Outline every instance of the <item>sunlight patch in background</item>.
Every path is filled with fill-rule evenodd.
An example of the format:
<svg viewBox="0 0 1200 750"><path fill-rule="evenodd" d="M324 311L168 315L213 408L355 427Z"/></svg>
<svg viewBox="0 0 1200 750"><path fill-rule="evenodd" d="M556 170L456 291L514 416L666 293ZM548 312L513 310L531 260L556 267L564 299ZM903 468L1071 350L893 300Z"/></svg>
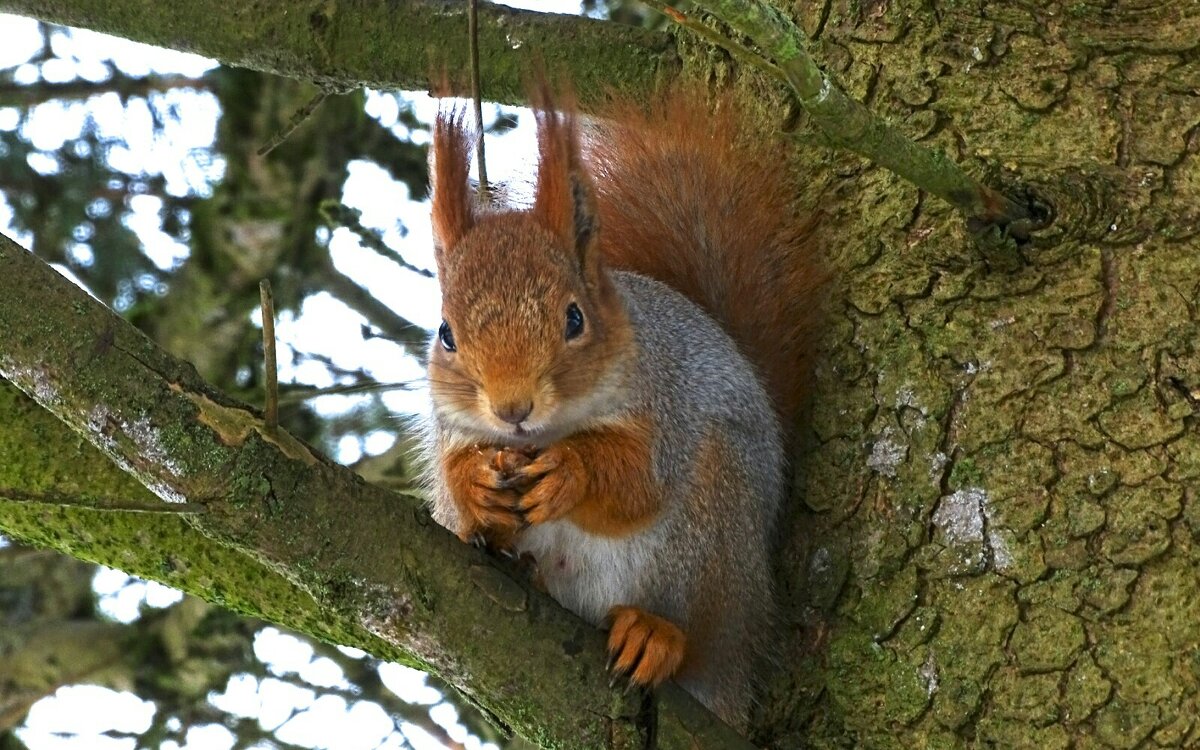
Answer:
<svg viewBox="0 0 1200 750"><path fill-rule="evenodd" d="M183 598L183 594L177 590L152 581L146 581L129 575L121 571L101 566L93 579L93 589L98 597L99 608L106 616L123 623L131 623L139 619L143 607L158 609L165 608L177 603Z"/></svg>
<svg viewBox="0 0 1200 750"><path fill-rule="evenodd" d="M90 685L74 685L61 688L50 698L41 700L30 709L26 723L26 728L18 731L19 738L32 750L47 748L55 750L62 748L97 750L130 750L135 744L130 740L104 736L105 732L133 733L144 732L149 728L156 707L151 701L144 701L132 694ZM72 733L76 737L64 737L62 733Z"/></svg>
<svg viewBox="0 0 1200 750"><path fill-rule="evenodd" d="M443 747L419 727L398 717L392 718L375 702L357 699L337 664L328 658L317 656L309 644L271 627L261 630L254 640L255 655L267 666L271 676L258 678L247 673L231 678L225 693L209 698L214 705L236 715L257 720L265 730L276 732L280 740L307 747L357 748L403 747L405 742L419 749ZM432 706L431 717L455 740L474 750L495 750L495 745L479 743L458 721L457 713L444 700L440 692L426 685L425 674L399 665L385 663L379 666L380 677L385 686L403 700L417 706ZM336 689L333 693L318 697L315 691L292 682L294 675L310 685ZM362 651L341 648L342 653L363 658ZM347 732L346 721L355 729Z"/></svg>

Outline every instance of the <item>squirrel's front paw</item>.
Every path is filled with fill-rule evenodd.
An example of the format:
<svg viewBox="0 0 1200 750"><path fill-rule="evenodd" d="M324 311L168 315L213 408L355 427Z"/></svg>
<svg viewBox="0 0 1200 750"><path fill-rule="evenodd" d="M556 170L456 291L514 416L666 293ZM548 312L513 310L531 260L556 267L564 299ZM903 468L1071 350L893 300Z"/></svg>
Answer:
<svg viewBox="0 0 1200 750"><path fill-rule="evenodd" d="M543 450L529 464L515 469L510 480L510 485L520 487L524 491L517 505L529 524L538 524L564 517L578 504L587 488L587 475L581 456L569 446L552 445Z"/></svg>
<svg viewBox="0 0 1200 750"><path fill-rule="evenodd" d="M684 657L686 640L684 633L673 623L637 607L615 606L610 610L608 618L611 625L608 641L611 668L615 678L626 674L634 684L653 687L668 679L679 669Z"/></svg>
<svg viewBox="0 0 1200 750"><path fill-rule="evenodd" d="M491 448L478 448L470 451L464 451L447 461L446 473L462 518L457 534L465 541L472 541L479 537L498 547L508 547L513 535L528 523L519 507L520 493L513 485L515 472L529 462L529 458L520 452Z"/></svg>

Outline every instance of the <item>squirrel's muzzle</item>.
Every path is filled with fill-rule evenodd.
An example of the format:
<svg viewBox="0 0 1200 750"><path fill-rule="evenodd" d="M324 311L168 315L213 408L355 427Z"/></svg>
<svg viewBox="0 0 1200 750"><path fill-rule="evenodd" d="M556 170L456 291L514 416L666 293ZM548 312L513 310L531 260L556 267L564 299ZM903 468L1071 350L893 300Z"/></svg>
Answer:
<svg viewBox="0 0 1200 750"><path fill-rule="evenodd" d="M531 400L515 400L497 403L493 403L492 408L493 413L501 420L510 424L519 425L527 419L533 410L533 404Z"/></svg>

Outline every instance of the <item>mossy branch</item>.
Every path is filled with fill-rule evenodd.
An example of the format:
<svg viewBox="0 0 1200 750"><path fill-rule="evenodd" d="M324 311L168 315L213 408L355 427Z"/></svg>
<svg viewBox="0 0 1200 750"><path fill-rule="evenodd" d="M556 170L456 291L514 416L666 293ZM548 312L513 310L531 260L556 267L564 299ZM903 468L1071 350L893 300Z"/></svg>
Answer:
<svg viewBox="0 0 1200 750"><path fill-rule="evenodd" d="M778 9L761 0L696 0L696 4L704 8L733 29L749 37L778 68L815 124L833 144L853 151L894 172L920 188L947 201L975 224L998 227L1017 237L1027 236L1032 227L1027 208L972 178L944 154L919 145L840 90L828 75L821 70L807 52L808 41L803 31ZM745 51L739 46L731 51L744 57Z"/></svg>
<svg viewBox="0 0 1200 750"><path fill-rule="evenodd" d="M435 69L465 70L469 59L466 3L431 0L361 0L351 3L296 4L295 0L257 0L251 13L232 11L230 4L213 0L153 3L135 0L0 0L0 10L60 24L82 27L169 48L197 53L225 63L314 82L337 89L367 86L386 89L430 89L428 74ZM655 84L679 74L680 66L671 35L577 16L522 11L488 3L479 4L479 55L489 100L515 104L525 100L525 78L535 58L544 61L571 82L585 104L612 88L629 92L650 91ZM468 75L451 81L461 94L468 91Z"/></svg>
<svg viewBox="0 0 1200 750"><path fill-rule="evenodd" d="M205 512L186 516L194 532L230 547L280 573L315 600L325 622L319 629L351 645L378 651L379 640L388 645L384 657L402 653L432 669L511 728L548 748L642 748L656 726L659 748L744 748L749 746L681 690L663 690L650 718L643 714L638 697L608 687L603 635L531 588L525 580L433 524L418 501L368 484L349 470L325 459L281 429L270 432L257 412L217 392L181 362L29 252L0 235L0 376L14 383L166 502L203 505ZM109 546L98 561L123 568L131 559L147 557L186 566L178 547L158 548L153 535L143 534L135 547ZM51 538L68 548L79 527L64 523ZM253 598L255 591L223 592L218 601ZM122 514L126 526L161 514ZM312 624L281 616L282 624L306 631ZM107 527L100 521L86 533L102 539ZM196 594L214 596L211 590L196 582ZM244 578L244 587L259 587L253 576Z"/></svg>

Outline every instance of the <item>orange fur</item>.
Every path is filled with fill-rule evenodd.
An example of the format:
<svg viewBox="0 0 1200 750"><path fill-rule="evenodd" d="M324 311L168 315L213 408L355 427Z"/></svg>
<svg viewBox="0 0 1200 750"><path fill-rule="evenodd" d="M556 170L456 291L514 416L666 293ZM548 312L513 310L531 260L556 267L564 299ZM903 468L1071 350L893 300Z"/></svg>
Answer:
<svg viewBox="0 0 1200 750"><path fill-rule="evenodd" d="M440 263L445 320L452 326L459 350L451 354L436 346L430 351L429 374L432 392L445 408L470 417L484 429L496 429L495 443L505 443L499 433L507 427L493 414L493 405L511 402L533 402L533 425L550 419L575 400L593 393L608 365L630 355L631 334L627 314L609 277L599 273L595 284L584 283L578 270L560 258L547 231L523 213L483 217L467 239ZM562 340L563 310L574 300L587 315L584 334L570 342ZM485 264L479 258L459 257L459 251L476 249L491 256ZM515 436L507 444L521 445L528 441ZM524 300L519 307L510 300Z"/></svg>
<svg viewBox="0 0 1200 750"><path fill-rule="evenodd" d="M651 425L649 419L641 418L621 424L577 433L545 448L531 462L513 471L517 481L527 481L528 487L520 499L519 506L528 522L535 524L567 517L581 529L600 536L623 536L646 526L656 515L661 503L661 490L653 480L650 464L651 449Z"/></svg>
<svg viewBox="0 0 1200 750"><path fill-rule="evenodd" d="M777 137L751 131L737 112L737 103L730 95L718 99L714 112L702 91L682 88L653 101L649 108L628 100L613 102L597 120L587 157L597 185L601 252L611 267L630 270L666 283L705 309L738 342L743 354L757 366L780 414L785 431L791 433L804 401L820 318L819 289L829 276L816 258L811 237L812 221L797 221L792 203L795 189L789 184ZM770 237L765 247L755 238Z"/></svg>
<svg viewBox="0 0 1200 750"><path fill-rule="evenodd" d="M464 521L458 535L465 541L481 533L501 547L523 526L567 518L583 530L602 536L623 536L651 523L660 506L662 493L651 475L650 420L642 418L619 424L577 433L536 452L476 445L472 445L442 454L443 473Z"/></svg>
<svg viewBox="0 0 1200 750"><path fill-rule="evenodd" d="M517 507L519 492L509 486L512 473L520 463L519 453L512 451L502 453L492 447L469 446L444 453L441 457L443 474L462 518L458 536L464 541L470 541L481 534L492 544L499 547L508 547L512 538L526 523Z"/></svg>
<svg viewBox="0 0 1200 750"><path fill-rule="evenodd" d="M636 607L616 606L610 611L609 618L611 625L608 641L608 649L612 659L614 673L628 675L631 681L639 685L656 686L674 675L679 669L684 659L687 639L681 629L669 621Z"/></svg>
<svg viewBox="0 0 1200 750"><path fill-rule="evenodd" d="M434 128L431 171L432 212L431 216L436 247L439 253L454 246L474 225L474 201L469 192L468 180L471 144L471 139L464 125L464 110L453 111L439 111Z"/></svg>
<svg viewBox="0 0 1200 750"><path fill-rule="evenodd" d="M582 163L577 118L574 101L571 97L555 102L544 77L534 90L531 99L537 121L538 167L534 206L531 214L558 236L575 245L576 222L578 217L577 202L583 201L584 205L579 208L588 215L594 214L593 185ZM590 236L584 244L590 244Z"/></svg>

